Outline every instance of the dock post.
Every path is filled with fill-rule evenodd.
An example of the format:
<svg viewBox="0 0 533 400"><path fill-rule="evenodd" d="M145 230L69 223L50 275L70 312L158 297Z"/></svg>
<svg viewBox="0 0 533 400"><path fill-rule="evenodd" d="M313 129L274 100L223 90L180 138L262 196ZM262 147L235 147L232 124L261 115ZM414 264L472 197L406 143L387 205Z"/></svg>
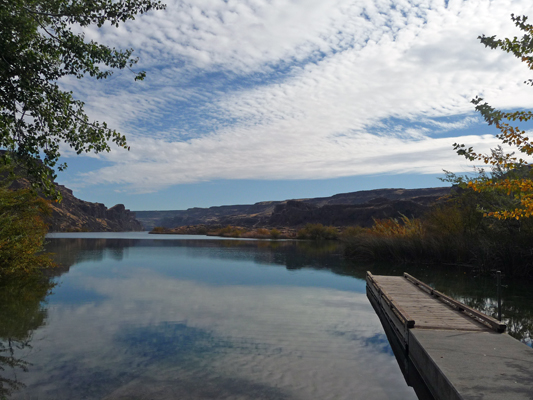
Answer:
<svg viewBox="0 0 533 400"><path fill-rule="evenodd" d="M416 394L422 399L421 393L429 394L436 400L469 400L482 398L486 400L499 400L503 398L517 400L533 400L533 387L531 383L533 376L533 349L505 333L506 324L448 296L406 273L402 276L379 276L367 272L367 294L383 325L387 337L392 336L391 346L408 384L413 384ZM502 291L505 287L501 281L501 271L492 271L497 276L498 304L498 318L502 319L501 304ZM415 386L416 371L419 375L423 390L418 391ZM492 307L491 313L496 313Z"/></svg>
<svg viewBox="0 0 533 400"><path fill-rule="evenodd" d="M501 271L496 271L497 279L497 291L498 311L498 320L500 321L502 320L501 315Z"/></svg>

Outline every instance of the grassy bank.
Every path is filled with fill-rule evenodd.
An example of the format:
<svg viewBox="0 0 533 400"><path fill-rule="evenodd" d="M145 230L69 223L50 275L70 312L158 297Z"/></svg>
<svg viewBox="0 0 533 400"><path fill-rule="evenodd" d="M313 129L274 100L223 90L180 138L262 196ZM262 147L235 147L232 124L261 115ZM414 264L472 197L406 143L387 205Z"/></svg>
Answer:
<svg viewBox="0 0 533 400"><path fill-rule="evenodd" d="M404 216L394 219L376 220L373 227L366 229L356 229L343 235L342 239L346 245L346 255L350 258L364 260L375 260L402 263L450 264L470 266L483 271L500 270L511 276L519 276L533 279L533 222L530 217L518 220L501 220L484 216L479 194L467 192L436 205L421 219L411 219Z"/></svg>
<svg viewBox="0 0 533 400"><path fill-rule="evenodd" d="M375 220L372 227L335 227L318 224L308 224L299 229L281 228L250 228L235 226L215 226L203 225L179 227L174 229L156 228L151 233L178 234L196 234L225 237L269 239L340 240L345 244L345 254L347 258L364 261L382 261L396 263L408 263L467 266L486 272L500 270L509 276L533 278L533 218L509 219L500 219L484 216L485 210L496 203L502 203L505 199L494 194L479 193L466 189L458 189L453 195L438 202L421 218L409 218L405 215L394 218Z"/></svg>
<svg viewBox="0 0 533 400"><path fill-rule="evenodd" d="M316 224L307 224L303 227L299 229L285 227L263 228L251 228L229 225L225 226L211 225L196 225L184 226L173 228L156 227L149 233L154 234L172 234L201 235L240 238L273 239L290 239L313 240L336 240L341 236L343 229L330 226L324 226L318 223Z"/></svg>
<svg viewBox="0 0 533 400"><path fill-rule="evenodd" d="M240 238L273 239L295 239L297 236L297 230L286 228L276 229L278 228L250 228L238 226L226 225L228 226L208 225L192 225L173 228L155 227L149 234L166 234L189 235L202 235L223 237Z"/></svg>

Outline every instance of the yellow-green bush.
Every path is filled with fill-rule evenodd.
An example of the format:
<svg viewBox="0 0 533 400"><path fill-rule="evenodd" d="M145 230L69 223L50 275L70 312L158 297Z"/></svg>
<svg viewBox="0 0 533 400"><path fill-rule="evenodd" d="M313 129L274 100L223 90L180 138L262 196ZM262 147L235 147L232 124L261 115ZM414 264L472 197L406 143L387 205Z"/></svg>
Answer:
<svg viewBox="0 0 533 400"><path fill-rule="evenodd" d="M282 232L275 228L274 228L270 230L270 234L271 238L276 239L278 239L280 237L281 233Z"/></svg>
<svg viewBox="0 0 533 400"><path fill-rule="evenodd" d="M216 235L226 237L233 237L238 238L246 232L246 230L241 228L229 225L227 225L227 226L216 231L215 232Z"/></svg>
<svg viewBox="0 0 533 400"><path fill-rule="evenodd" d="M297 233L297 239L324 240L334 240L338 238L339 234L338 229L332 226L326 227L319 223L315 224L309 223L304 228L300 229Z"/></svg>
<svg viewBox="0 0 533 400"><path fill-rule="evenodd" d="M268 229L262 228L260 228L255 231L255 233L256 237L261 238L267 238L270 236L270 232Z"/></svg>
<svg viewBox="0 0 533 400"><path fill-rule="evenodd" d="M44 241L48 228L43 218L51 213L48 202L38 197L36 193L29 189L9 190L6 182L0 188L0 277L19 275L26 275L44 267L53 266L52 260L46 255L42 254Z"/></svg>
<svg viewBox="0 0 533 400"><path fill-rule="evenodd" d="M400 262L435 263L470 265L489 270L496 267L505 271L509 274L519 275L530 274L528 266L533 264L533 255L531 251L533 239L533 220L509 221L501 221L484 218L480 205L488 199L470 191L461 191L450 198L435 205L421 218L410 219L404 216L398 219L389 219L375 220L373 226L365 231L343 236L347 256L360 259Z"/></svg>
<svg viewBox="0 0 533 400"><path fill-rule="evenodd" d="M375 235L380 236L419 236L423 235L424 228L420 219L413 218L411 219L402 215L399 220L395 218L381 219L375 219L374 224L371 229L370 232Z"/></svg>
<svg viewBox="0 0 533 400"><path fill-rule="evenodd" d="M167 233L169 230L167 228L159 226L155 227L154 227L150 233L155 233L160 234Z"/></svg>
<svg viewBox="0 0 533 400"><path fill-rule="evenodd" d="M351 226L344 228L341 233L340 236L341 239L345 239L359 236L368 232L368 229L360 226Z"/></svg>

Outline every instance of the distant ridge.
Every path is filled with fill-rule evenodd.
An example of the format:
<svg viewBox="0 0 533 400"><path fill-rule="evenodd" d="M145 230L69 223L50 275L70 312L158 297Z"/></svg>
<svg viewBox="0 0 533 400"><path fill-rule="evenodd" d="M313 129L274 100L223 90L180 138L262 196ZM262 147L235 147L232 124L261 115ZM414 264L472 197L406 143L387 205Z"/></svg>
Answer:
<svg viewBox="0 0 533 400"><path fill-rule="evenodd" d="M280 201L264 201L253 204L216 206L207 208L190 208L186 210L148 211L135 211L136 219L142 223L144 228L149 230L156 226L162 226L168 228L192 225L234 225L256 227L297 226L304 225L309 222L314 222L337 226L359 225L364 226L371 224L374 218L396 217L400 214L410 216L419 216L426 211L429 205L450 193L452 187L437 187L435 188L409 189L380 189L360 191L338 194L328 197L311 198Z"/></svg>

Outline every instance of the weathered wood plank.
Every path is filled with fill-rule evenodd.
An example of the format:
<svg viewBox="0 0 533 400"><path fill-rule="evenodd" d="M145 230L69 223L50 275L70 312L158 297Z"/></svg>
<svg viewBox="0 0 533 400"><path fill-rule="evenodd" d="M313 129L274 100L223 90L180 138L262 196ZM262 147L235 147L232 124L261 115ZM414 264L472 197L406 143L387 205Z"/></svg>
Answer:
<svg viewBox="0 0 533 400"><path fill-rule="evenodd" d="M401 276L375 276L368 272L368 278L378 293L377 296L384 296L385 301L393 310L397 310L402 315L397 318L404 323L411 320L410 327L429 329L427 327L446 329L481 331L485 330L486 326L471 317L444 303L430 294L428 290L422 290L416 285L409 280Z"/></svg>
<svg viewBox="0 0 533 400"><path fill-rule="evenodd" d="M496 331L501 333L505 331L506 325L497 320L466 305L450 297L445 295L407 273L404 273L404 276L407 280L436 298L440 301L454 308L459 311L467 313L472 318L484 324L489 326Z"/></svg>
<svg viewBox="0 0 533 400"><path fill-rule="evenodd" d="M533 399L533 350L508 335L500 333L505 325L446 296L414 278L410 279L400 276L392 277L374 276L368 272L367 279L367 292L370 298L380 299L371 301L383 324L387 326L403 344L403 351L408 360L399 360L400 365L413 365L429 390L436 400L498 400L502 398L510 398L518 400ZM405 320L405 314L414 321L412 328L408 329L400 321ZM405 312L404 318L397 315Z"/></svg>

